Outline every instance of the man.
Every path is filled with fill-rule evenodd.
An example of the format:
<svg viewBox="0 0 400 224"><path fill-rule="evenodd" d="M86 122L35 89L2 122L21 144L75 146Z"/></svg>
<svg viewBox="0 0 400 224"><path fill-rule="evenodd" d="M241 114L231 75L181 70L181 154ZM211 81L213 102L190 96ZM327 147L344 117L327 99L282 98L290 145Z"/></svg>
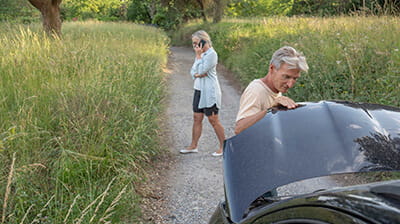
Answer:
<svg viewBox="0 0 400 224"><path fill-rule="evenodd" d="M308 66L305 57L298 52L293 48L285 45L274 53L270 62L268 74L263 78L254 80L250 83L243 93L240 100L240 106L236 121L235 134L238 134L254 124L265 116L268 109L279 104L288 108L289 109L293 109L298 106L291 98L282 96L282 93L286 93L288 89L293 87L300 76L300 72L308 72Z"/></svg>

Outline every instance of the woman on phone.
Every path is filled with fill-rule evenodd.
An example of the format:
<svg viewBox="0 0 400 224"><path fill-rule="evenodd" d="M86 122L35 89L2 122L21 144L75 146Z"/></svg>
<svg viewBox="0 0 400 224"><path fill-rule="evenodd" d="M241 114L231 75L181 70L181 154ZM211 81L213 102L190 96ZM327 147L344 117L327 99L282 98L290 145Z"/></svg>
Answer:
<svg viewBox="0 0 400 224"><path fill-rule="evenodd" d="M180 150L180 153L186 154L187 153L194 153L198 152L198 142L200 138L202 130L202 122L205 114L206 115L215 132L219 142L219 149L211 155L215 156L221 156L223 153L223 143L225 139L224 129L218 118L218 113L221 106L221 91L217 76L216 68L218 61L218 57L216 52L212 47L212 43L208 34L204 30L200 30L192 34L192 42L196 57L190 73L194 81L193 113L193 117L192 140L190 146L184 149Z"/></svg>

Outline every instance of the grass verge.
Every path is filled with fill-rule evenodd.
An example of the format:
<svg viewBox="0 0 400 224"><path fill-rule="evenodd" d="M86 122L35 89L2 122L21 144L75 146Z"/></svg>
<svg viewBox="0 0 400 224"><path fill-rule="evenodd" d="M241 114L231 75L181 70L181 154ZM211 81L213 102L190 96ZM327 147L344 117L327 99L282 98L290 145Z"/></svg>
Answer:
<svg viewBox="0 0 400 224"><path fill-rule="evenodd" d="M0 195L3 202L2 223L133 223L140 214L137 203L138 197L135 191L135 185L143 180L144 167L160 149L158 142L158 121L161 110L160 102L164 93L164 79L162 69L166 64L169 40L164 32L154 28L125 23L82 22L82 23L63 23L63 39L48 39L37 26L26 27L0 23L0 59L0 166L2 170L0 189L5 194Z"/></svg>

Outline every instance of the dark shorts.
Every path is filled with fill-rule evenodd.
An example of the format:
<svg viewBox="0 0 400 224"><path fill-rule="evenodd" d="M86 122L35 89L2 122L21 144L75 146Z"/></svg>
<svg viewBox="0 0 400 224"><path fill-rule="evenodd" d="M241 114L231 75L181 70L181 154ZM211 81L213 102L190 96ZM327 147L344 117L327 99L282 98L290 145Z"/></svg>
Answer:
<svg viewBox="0 0 400 224"><path fill-rule="evenodd" d="M213 115L213 114L217 115L219 110L215 103L212 107L204 108L198 108L199 103L200 99L200 95L201 91L197 90L195 90L193 100L193 112L200 113L204 113L207 117Z"/></svg>

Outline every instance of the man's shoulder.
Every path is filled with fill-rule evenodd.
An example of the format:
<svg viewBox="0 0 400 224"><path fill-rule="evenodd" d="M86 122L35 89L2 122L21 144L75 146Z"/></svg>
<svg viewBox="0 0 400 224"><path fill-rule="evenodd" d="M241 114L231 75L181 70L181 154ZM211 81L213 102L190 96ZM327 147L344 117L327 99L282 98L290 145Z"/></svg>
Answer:
<svg viewBox="0 0 400 224"><path fill-rule="evenodd" d="M260 79L256 79L252 81L251 81L247 87L246 89L247 91L262 89L264 88L264 86L261 80Z"/></svg>

